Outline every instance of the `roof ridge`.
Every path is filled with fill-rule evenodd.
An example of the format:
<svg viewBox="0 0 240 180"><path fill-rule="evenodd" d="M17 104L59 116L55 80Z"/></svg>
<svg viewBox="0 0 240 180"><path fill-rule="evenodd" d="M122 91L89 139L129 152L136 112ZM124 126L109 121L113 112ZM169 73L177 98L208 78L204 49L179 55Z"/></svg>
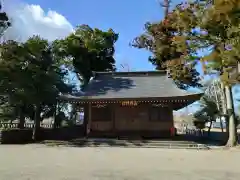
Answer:
<svg viewBox="0 0 240 180"><path fill-rule="evenodd" d="M141 75L148 76L152 76L167 75L167 71L165 70L159 70L157 71L132 71L124 72L126 71L122 72L96 72L92 73L94 74L94 78L95 77L103 75L121 76L137 76Z"/></svg>

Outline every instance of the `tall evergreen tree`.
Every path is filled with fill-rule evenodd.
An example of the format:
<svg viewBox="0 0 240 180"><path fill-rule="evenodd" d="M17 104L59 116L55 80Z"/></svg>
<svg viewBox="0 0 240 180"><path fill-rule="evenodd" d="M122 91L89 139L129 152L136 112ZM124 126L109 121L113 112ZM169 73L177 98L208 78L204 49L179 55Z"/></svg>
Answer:
<svg viewBox="0 0 240 180"><path fill-rule="evenodd" d="M187 35L183 33L179 30L179 26L175 22L178 15L175 10L170 12L169 10L170 6L170 0L165 0L162 6L165 8L164 15L166 16L159 22L153 23L147 22L145 25L145 33L134 39L132 44L134 47L147 49L152 52L153 56L149 57L149 61L155 66L157 70L166 69L168 70L169 74L178 85L183 88L188 88L189 86L196 87L201 86L199 82L200 78L198 73L195 68L196 63L198 59L195 57L196 51L187 43ZM194 22L196 20L192 19L188 21ZM195 61L186 61L189 59L193 60ZM193 13L192 11L187 13Z"/></svg>
<svg viewBox="0 0 240 180"><path fill-rule="evenodd" d="M232 97L231 86L239 82L239 72L240 66L238 66L240 58L239 24L240 20L239 16L240 4L239 0L220 0L216 1L208 0L197 0L190 2L184 2L174 7L171 12L165 11L165 18L161 21L157 23L146 23L146 32L135 40L133 45L139 48L144 48L152 52L153 56L149 61L159 69L165 68L170 70L170 73L173 79L182 84L189 84L193 86L197 85L199 79L198 74L193 67L197 61L201 61L203 69L205 73L216 73L220 74L221 79L224 84L225 94L226 94L229 123L229 140L227 144L231 146L235 145L237 141L236 130ZM197 53L200 50L206 50L207 49L211 52L207 55L201 56ZM169 1L165 0L165 7L169 6ZM190 62L191 66L186 65Z"/></svg>
<svg viewBox="0 0 240 180"><path fill-rule="evenodd" d="M7 99L0 91L0 120L3 119L8 118L12 119L14 115L13 109L9 103L8 104ZM8 15L7 16L6 12L2 11L2 4L0 1L0 36L1 38L6 29L10 27L11 25ZM0 89L1 87L1 80L0 82ZM1 64L1 59L0 62Z"/></svg>
<svg viewBox="0 0 240 180"><path fill-rule="evenodd" d="M41 121L40 113L48 107L54 107L56 103L59 93L68 93L72 91L72 87L67 85L64 81L64 77L67 73L61 67L58 60L54 55L52 49L47 40L42 39L38 36L34 36L23 43L18 43L13 41L9 41L2 44L2 60L0 66L0 76L4 78L1 79L1 86L0 91L8 97L8 101L20 108L22 113L23 112L31 114L30 110L34 111L34 124L33 139L36 139L37 132L40 126L40 119Z"/></svg>
<svg viewBox="0 0 240 180"><path fill-rule="evenodd" d="M229 146L233 146L237 143L236 128L233 105L231 86L239 82L239 73L235 70L237 69L240 55L239 50L239 21L240 23L239 16L240 4L238 0L217 0L219 1L204 0L198 1L198 0L191 3L186 3L178 8L176 10L178 17L175 22L181 32L188 35L188 42L195 50L204 49L209 49L210 54L198 58L202 61L203 68L206 73L211 73L215 72L219 74L223 83L224 83L226 96L229 121L229 139L227 145ZM194 18L194 22L189 21ZM195 12L190 14L186 12Z"/></svg>
<svg viewBox="0 0 240 180"><path fill-rule="evenodd" d="M71 34L63 40L56 40L54 43L55 49L58 55L65 59L65 65L69 64L72 68L72 69L76 74L78 78L82 83L84 85L86 85L92 76L94 71L115 71L116 67L115 66L115 60L113 56L115 51L114 46L115 43L118 39L118 35L110 28L107 32L97 29L93 29L87 25L81 25L76 28L75 32Z"/></svg>

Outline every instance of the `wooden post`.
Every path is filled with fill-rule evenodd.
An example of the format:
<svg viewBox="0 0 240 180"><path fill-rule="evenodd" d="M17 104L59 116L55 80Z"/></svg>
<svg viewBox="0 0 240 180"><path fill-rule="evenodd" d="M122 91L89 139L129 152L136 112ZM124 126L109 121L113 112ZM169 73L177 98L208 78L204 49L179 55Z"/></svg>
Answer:
<svg viewBox="0 0 240 180"><path fill-rule="evenodd" d="M115 119L115 112L116 104L111 104L111 116L112 126L112 130L115 137L116 133L116 125L115 122L116 124Z"/></svg>
<svg viewBox="0 0 240 180"><path fill-rule="evenodd" d="M87 129L87 138L89 134L91 129L91 125L92 115L91 117L92 110L92 106L90 102L88 105L88 116Z"/></svg>

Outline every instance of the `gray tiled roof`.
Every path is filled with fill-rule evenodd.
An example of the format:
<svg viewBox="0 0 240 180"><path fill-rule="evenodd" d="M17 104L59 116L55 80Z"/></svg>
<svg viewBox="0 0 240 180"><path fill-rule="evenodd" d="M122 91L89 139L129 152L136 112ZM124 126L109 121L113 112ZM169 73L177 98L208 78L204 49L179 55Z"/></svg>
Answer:
<svg viewBox="0 0 240 180"><path fill-rule="evenodd" d="M172 79L168 78L165 71L151 71L149 72L112 72L96 73L95 76L84 90L84 95L78 98L97 99L104 99L127 98L147 98L151 97L154 98L183 96L187 96L195 94L178 88L172 80ZM69 96L69 98L73 98L73 96Z"/></svg>

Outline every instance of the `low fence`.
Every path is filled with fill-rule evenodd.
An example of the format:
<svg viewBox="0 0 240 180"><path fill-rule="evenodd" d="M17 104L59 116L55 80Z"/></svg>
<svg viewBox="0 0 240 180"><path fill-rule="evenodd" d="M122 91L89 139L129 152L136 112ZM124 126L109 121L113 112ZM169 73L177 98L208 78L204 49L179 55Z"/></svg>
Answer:
<svg viewBox="0 0 240 180"><path fill-rule="evenodd" d="M222 144L222 143L224 144L227 140L227 134L226 132L216 131L212 130L209 132L205 130L202 130L194 128L189 128L185 126L186 127L183 127L177 128L177 133L178 135L182 135L185 139L194 140L200 140L211 142L218 142Z"/></svg>
<svg viewBox="0 0 240 180"><path fill-rule="evenodd" d="M54 129L52 124L41 124L41 127L38 134L37 135L37 139L38 141L47 140L69 140L79 138L81 138L85 136L85 129L83 125L75 125L63 127L55 128ZM17 144L28 143L32 142L32 129L34 125L31 123L25 123L24 127L26 128L22 129L18 129L18 123L0 123L0 144Z"/></svg>
<svg viewBox="0 0 240 180"><path fill-rule="evenodd" d="M64 127L54 128L53 129L53 124L45 124L41 123L41 128L39 132L38 140L68 140L85 137L85 127L82 125L73 125ZM24 125L25 129L18 129L18 123L10 123L0 122L0 143L27 143L32 141L32 129L34 125L33 123L25 123ZM207 131L186 127L179 127L181 128L177 128L177 133L178 135L182 135L184 139L189 140L204 140L202 139L213 141L226 141L227 134L225 132L221 132L211 131L209 134Z"/></svg>
<svg viewBox="0 0 240 180"><path fill-rule="evenodd" d="M14 123L0 122L0 129L14 129L18 128L19 124L20 123ZM45 128L53 128L54 125L52 124L41 123L40 126L40 127ZM34 126L34 123L24 123L24 128L31 128L31 130Z"/></svg>

